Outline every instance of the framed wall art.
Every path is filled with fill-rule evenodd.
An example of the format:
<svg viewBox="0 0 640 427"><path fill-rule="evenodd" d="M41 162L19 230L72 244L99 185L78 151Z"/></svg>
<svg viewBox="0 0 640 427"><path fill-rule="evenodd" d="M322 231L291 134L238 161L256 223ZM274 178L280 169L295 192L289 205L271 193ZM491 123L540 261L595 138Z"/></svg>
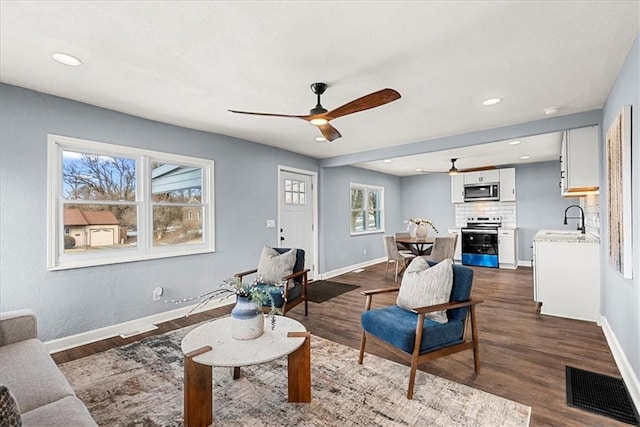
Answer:
<svg viewBox="0 0 640 427"><path fill-rule="evenodd" d="M632 278L632 220L631 177L631 105L625 105L616 117L606 133L606 150L608 233L608 255L611 266L625 278Z"/></svg>

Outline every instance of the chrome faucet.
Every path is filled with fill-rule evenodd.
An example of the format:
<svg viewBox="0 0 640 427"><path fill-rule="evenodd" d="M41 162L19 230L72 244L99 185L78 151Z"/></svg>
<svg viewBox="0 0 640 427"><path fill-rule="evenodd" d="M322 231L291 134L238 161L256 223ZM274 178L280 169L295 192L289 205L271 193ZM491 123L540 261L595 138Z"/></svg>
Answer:
<svg viewBox="0 0 640 427"><path fill-rule="evenodd" d="M583 209L578 205L571 205L565 209L564 218L564 225L568 225L567 219L581 219L580 224L577 228L577 230L581 231L582 234L585 234L585 218ZM567 214L568 210L573 207L577 207L580 211L581 213L580 217L568 217Z"/></svg>

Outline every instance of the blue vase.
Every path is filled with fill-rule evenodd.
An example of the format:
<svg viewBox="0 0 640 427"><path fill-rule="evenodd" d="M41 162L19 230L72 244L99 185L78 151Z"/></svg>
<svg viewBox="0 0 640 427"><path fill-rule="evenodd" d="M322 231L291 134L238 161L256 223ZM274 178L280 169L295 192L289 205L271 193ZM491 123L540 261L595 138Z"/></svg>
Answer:
<svg viewBox="0 0 640 427"><path fill-rule="evenodd" d="M263 334L264 330L264 318L261 307L250 299L249 297L237 296L237 301L235 306L230 313L233 320L232 325L232 338L240 340L249 340L257 338Z"/></svg>

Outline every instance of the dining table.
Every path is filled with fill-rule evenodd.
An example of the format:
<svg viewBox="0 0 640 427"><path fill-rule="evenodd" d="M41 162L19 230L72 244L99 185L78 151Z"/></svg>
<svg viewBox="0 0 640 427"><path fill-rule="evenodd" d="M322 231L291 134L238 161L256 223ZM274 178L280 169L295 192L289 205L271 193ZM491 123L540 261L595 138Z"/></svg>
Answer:
<svg viewBox="0 0 640 427"><path fill-rule="evenodd" d="M401 244L413 253L418 256L422 256L427 254L433 245L435 241L435 237L426 236L426 238L412 237L396 237L395 240L396 242Z"/></svg>

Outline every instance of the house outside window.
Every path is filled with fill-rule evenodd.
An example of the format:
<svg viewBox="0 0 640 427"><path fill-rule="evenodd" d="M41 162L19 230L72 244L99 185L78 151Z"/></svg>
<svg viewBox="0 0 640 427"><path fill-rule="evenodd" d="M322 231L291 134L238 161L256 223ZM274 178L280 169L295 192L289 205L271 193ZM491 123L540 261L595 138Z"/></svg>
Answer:
<svg viewBox="0 0 640 427"><path fill-rule="evenodd" d="M350 183L350 231L352 235L379 232L384 232L384 187L373 186L360 184Z"/></svg>
<svg viewBox="0 0 640 427"><path fill-rule="evenodd" d="M213 161L209 160L95 142L53 135L49 135L49 171L48 269L53 270L117 263L209 252L214 251L213 184Z"/></svg>

